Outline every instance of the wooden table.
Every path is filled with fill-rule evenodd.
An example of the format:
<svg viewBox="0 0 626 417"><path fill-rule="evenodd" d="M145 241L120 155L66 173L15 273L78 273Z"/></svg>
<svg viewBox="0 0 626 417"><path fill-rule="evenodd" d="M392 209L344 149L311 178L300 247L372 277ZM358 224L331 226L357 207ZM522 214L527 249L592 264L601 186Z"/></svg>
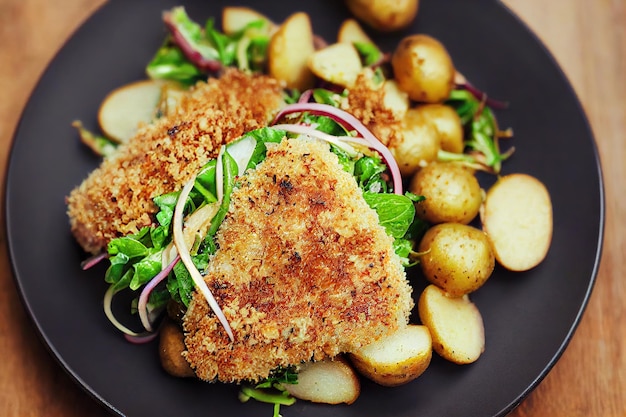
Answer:
<svg viewBox="0 0 626 417"><path fill-rule="evenodd" d="M626 137L626 0L503 0L538 34L555 56L570 79L585 108L598 141L606 184L607 220L603 257L596 286L585 314L574 337L561 359L540 385L511 415L516 417L529 416L551 416L626 417L626 221ZM74 384L41 344L23 308L14 283L8 259L2 219L0 250L0 414L7 416L104 416L109 414ZM55 53L78 26L102 4L104 0L0 0L0 170L3 176L13 133L21 112L36 82Z"/></svg>

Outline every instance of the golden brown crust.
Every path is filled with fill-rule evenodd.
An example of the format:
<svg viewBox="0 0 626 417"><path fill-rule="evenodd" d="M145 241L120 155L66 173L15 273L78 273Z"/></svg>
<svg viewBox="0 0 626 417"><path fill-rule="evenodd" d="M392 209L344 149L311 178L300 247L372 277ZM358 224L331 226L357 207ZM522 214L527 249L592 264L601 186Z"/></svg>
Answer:
<svg viewBox="0 0 626 417"><path fill-rule="evenodd" d="M392 249L392 240L378 222L377 214L367 205L354 179L340 167L336 156L328 151L328 145L301 139L285 140L279 145L269 147L267 159L245 177L243 183L232 194L230 210L217 235L219 249L211 261L205 279L230 323L236 340L232 343L200 294L196 292L184 319L186 357L200 379L228 382L265 378L274 368L349 352L392 332L406 323L413 304L410 287L399 259Z"/></svg>
<svg viewBox="0 0 626 417"><path fill-rule="evenodd" d="M152 124L141 128L135 137L119 149L112 157L105 159L99 168L92 172L86 180L71 192L67 200L72 233L86 252L98 253L113 238L137 232L141 227L152 224L156 208L151 200L154 196L177 190L209 160L215 156L221 145L236 139L246 132L264 126L283 104L280 85L276 80L263 76L249 76L235 70L229 70L219 79L212 79L205 83L198 84L190 93L184 96L176 110Z"/></svg>
<svg viewBox="0 0 626 417"><path fill-rule="evenodd" d="M359 75L354 86L350 88L346 99L341 104L342 109L353 115L363 123L381 142L387 146L401 133L401 119L389 108L385 106L384 100L385 90L381 87L377 87L373 79L374 75L370 70L366 70Z"/></svg>

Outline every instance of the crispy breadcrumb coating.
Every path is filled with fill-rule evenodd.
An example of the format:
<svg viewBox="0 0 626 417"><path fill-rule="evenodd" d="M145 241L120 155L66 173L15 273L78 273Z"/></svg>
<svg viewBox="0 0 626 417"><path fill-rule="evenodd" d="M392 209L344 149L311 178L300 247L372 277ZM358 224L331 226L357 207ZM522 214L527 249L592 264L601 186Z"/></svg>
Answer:
<svg viewBox="0 0 626 417"><path fill-rule="evenodd" d="M210 159L216 156L221 145L237 139L245 132L265 126L272 117L284 104L279 82L269 77L250 75L232 69L226 71L221 78L198 84L190 93L184 95L175 110L151 124L141 127L136 136L126 144L121 145L116 153L107 159L70 193L67 199L68 211L72 233L86 252L98 253L114 238L137 232L141 227L150 225L154 222L153 215L157 210L152 200L155 196L178 190Z"/></svg>
<svg viewBox="0 0 626 417"><path fill-rule="evenodd" d="M402 118L391 109L385 105L385 91L382 85L377 85L373 71L368 69L363 71L359 74L355 83L348 91L347 97L340 102L340 107L357 118L386 146L398 140L397 137L402 134Z"/></svg>
<svg viewBox="0 0 626 417"><path fill-rule="evenodd" d="M212 381L232 382L265 378L275 368L350 352L370 343L406 324L413 305L411 289L400 261L392 246L392 240L379 223L376 212L367 205L356 182L350 174L342 170L337 158L324 143L303 139L292 139L268 145L267 159L241 179L241 185L232 192L230 209L217 234L218 250L210 262L205 280L225 314L233 330L235 339L232 343L202 295L196 292L183 321L186 349L184 355L200 379Z"/></svg>

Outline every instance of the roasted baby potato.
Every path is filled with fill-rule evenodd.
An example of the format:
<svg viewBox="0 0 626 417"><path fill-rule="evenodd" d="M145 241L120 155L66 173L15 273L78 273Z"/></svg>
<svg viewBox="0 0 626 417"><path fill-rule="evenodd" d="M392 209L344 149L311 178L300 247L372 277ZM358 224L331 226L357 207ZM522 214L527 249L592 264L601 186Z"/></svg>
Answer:
<svg viewBox="0 0 626 417"><path fill-rule="evenodd" d="M102 131L108 138L121 143L125 142L135 134L140 124L150 122L154 119L162 93L163 82L156 80L143 80L124 85L114 90L107 95L99 107L98 116L99 125Z"/></svg>
<svg viewBox="0 0 626 417"><path fill-rule="evenodd" d="M418 311L421 322L428 328L431 334L433 343L433 350L443 358L457 364L468 364L476 361L484 351L485 345L484 327L482 317L477 307L466 295L459 297L453 297L435 285L428 285L420 296L418 303Z"/></svg>
<svg viewBox="0 0 626 417"><path fill-rule="evenodd" d="M269 25L270 33L276 30L277 25L271 21L268 17L251 8L240 6L225 6L222 12L222 29L226 35L232 35L240 31L249 24L256 21L265 21Z"/></svg>
<svg viewBox="0 0 626 417"><path fill-rule="evenodd" d="M402 121L401 134L396 137L388 146L390 150L397 162L402 175L408 177L414 174L422 167L435 160L440 147L439 136L433 124L429 122L419 113L412 109L408 109Z"/></svg>
<svg viewBox="0 0 626 417"><path fill-rule="evenodd" d="M434 224L449 222L468 224L478 215L482 202L482 191L473 170L455 162L431 162L414 176L410 182L409 189L413 194L426 196L425 200L420 202L416 207L416 215L422 219Z"/></svg>
<svg viewBox="0 0 626 417"><path fill-rule="evenodd" d="M162 366L169 374L178 377L195 377L195 373L182 354L185 349L183 330L173 321L169 319L165 319L160 328L159 341L159 353Z"/></svg>
<svg viewBox="0 0 626 417"><path fill-rule="evenodd" d="M298 371L298 384L283 384L283 387L293 396L300 399L318 403L334 404L338 404L342 403L351 404L357 399L360 394L360 382L356 373L344 357L338 356L334 358L315 362L311 362L301 365Z"/></svg>
<svg viewBox="0 0 626 417"><path fill-rule="evenodd" d="M268 46L268 71L271 76L285 83L286 87L303 91L313 86L314 76L308 65L311 55L315 52L311 22L307 13L297 12L287 18L273 35Z"/></svg>
<svg viewBox="0 0 626 417"><path fill-rule="evenodd" d="M495 266L495 258L489 242L484 232L474 227L457 223L443 223L434 226L427 230L420 242L419 247L421 268L426 279L441 288L452 296L460 296L473 292L482 286L492 274Z"/></svg>
<svg viewBox="0 0 626 417"><path fill-rule="evenodd" d="M534 177L526 174L510 174L500 178L488 191L481 212L482 225L493 248L496 258L501 265L510 270L517 271L525 271L537 266L546 256L552 240L553 218L551 199L548 191L544 184Z"/></svg>
<svg viewBox="0 0 626 417"><path fill-rule="evenodd" d="M407 92L412 100L420 102L433 103L438 103L447 99L454 86L455 69L451 57L443 44L431 36L423 34L415 34L403 38L396 48L392 56L392 64L394 77L402 89Z"/></svg>
<svg viewBox="0 0 626 417"><path fill-rule="evenodd" d="M440 137L440 144L442 150L454 153L462 153L464 149L464 136L463 127L459 116L455 109L447 105L436 103L431 104L424 104L416 107L416 111L420 112L427 119L435 125Z"/></svg>
<svg viewBox="0 0 626 417"><path fill-rule="evenodd" d="M359 54L353 44L349 43L336 43L316 51L310 56L308 65L313 74L326 81L344 87L352 87L354 84L358 75L363 68Z"/></svg>
<svg viewBox="0 0 626 417"><path fill-rule="evenodd" d="M348 356L359 373L378 384L386 386L396 386L404 384L418 378L428 367L432 357L432 340L428 328L422 325L410 324L389 335L352 353Z"/></svg>
<svg viewBox="0 0 626 417"><path fill-rule="evenodd" d="M337 42L342 43L352 43L356 42L367 43L373 44L373 42L363 29L359 23L354 19L349 18L345 20L341 25L339 29L338 34Z"/></svg>
<svg viewBox="0 0 626 417"><path fill-rule="evenodd" d="M350 11L359 19L378 31L385 32L395 31L406 27L414 20L418 12L419 4L419 0L346 0L346 4Z"/></svg>

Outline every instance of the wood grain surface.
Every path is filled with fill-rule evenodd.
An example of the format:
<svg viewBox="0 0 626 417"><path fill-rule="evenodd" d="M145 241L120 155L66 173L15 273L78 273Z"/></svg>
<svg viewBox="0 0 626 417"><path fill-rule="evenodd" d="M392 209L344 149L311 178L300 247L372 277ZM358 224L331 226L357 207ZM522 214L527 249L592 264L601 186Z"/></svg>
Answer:
<svg viewBox="0 0 626 417"><path fill-rule="evenodd" d="M626 0L502 0L537 33L557 59L572 83L586 111L597 139L604 172L606 199L606 229L603 256L595 289L578 329L561 359L538 387L510 416L551 416L626 417L626 230L626 136ZM4 222L2 218L0 248L0 414L7 417L42 416L53 417L104 416L109 415L67 376L41 343L23 307L14 283L7 254ZM39 77L53 56L78 26L102 4L104 0L0 0L0 149L0 171L4 185L4 172L13 134L24 106Z"/></svg>

